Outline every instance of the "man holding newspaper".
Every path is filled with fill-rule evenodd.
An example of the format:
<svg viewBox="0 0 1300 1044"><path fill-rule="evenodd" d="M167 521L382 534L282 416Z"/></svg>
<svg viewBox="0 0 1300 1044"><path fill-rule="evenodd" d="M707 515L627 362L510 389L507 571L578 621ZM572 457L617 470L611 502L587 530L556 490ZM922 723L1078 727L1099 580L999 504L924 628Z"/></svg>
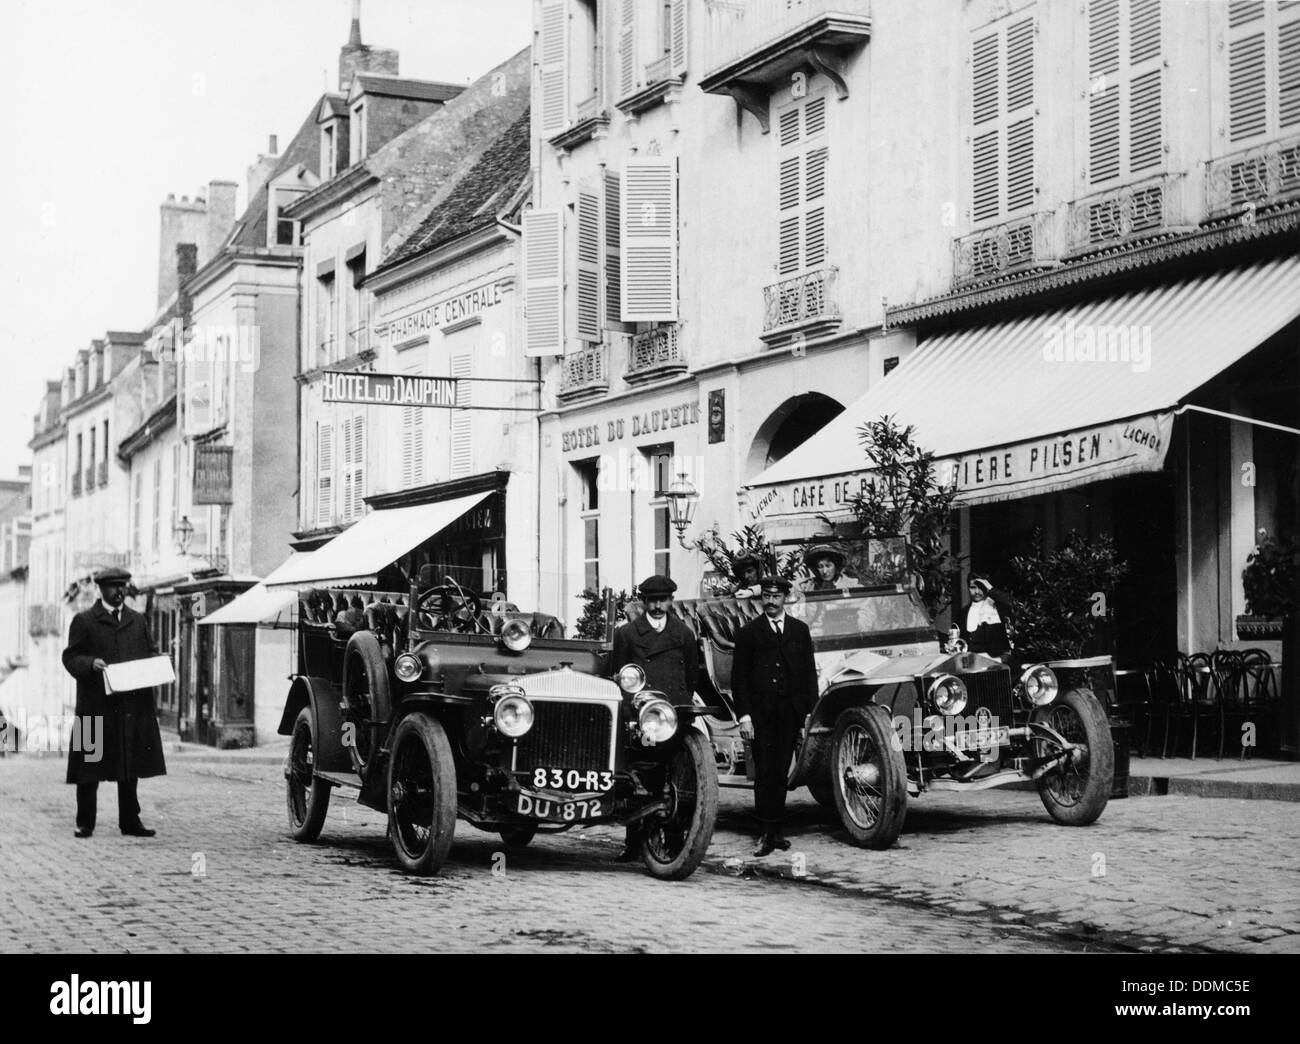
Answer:
<svg viewBox="0 0 1300 1044"><path fill-rule="evenodd" d="M77 614L71 622L68 645L63 654L63 666L77 680L76 715L80 724L89 716L95 720L91 728L78 727L78 735L96 737L99 749L87 749L88 743L71 743L66 782L77 786L76 838L90 838L95 826L98 782L115 779L118 791L119 826L124 836L151 837L156 833L141 823L137 792L137 779L166 774L163 751L151 685L164 683L172 673L169 661L159 655L143 616L124 604L129 571L111 567L94 575L101 594L94 607Z"/></svg>

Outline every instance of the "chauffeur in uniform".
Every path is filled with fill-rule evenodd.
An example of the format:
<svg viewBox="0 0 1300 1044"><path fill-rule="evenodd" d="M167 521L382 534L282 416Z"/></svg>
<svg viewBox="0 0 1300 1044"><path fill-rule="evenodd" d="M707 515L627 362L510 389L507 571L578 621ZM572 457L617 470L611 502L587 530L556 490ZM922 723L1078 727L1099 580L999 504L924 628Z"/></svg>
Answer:
<svg viewBox="0 0 1300 1044"><path fill-rule="evenodd" d="M102 722L90 735L98 735L101 747L95 760L88 759L79 742L70 746L66 782L77 786L76 838L90 838L95 827L98 782L111 779L117 782L119 826L124 835L150 838L156 832L142 826L137 795L137 778L166 774L162 744L151 690L106 693L103 673L108 665L158 655L144 617L124 604L126 585L132 574L120 568L108 568L95 575L101 596L93 607L77 614L71 622L68 645L61 657L66 670L77 680L75 713L79 722L90 716Z"/></svg>
<svg viewBox="0 0 1300 1044"><path fill-rule="evenodd" d="M671 704L689 704L698 687L701 663L697 638L691 628L668 612L677 584L667 577L655 574L639 584L638 593L645 611L635 620L625 624L614 633L610 666L616 678L621 667L635 663L645 672L647 688L662 692ZM640 859L641 834L637 824L628 827L625 849L619 857L620 862Z"/></svg>
<svg viewBox="0 0 1300 1044"><path fill-rule="evenodd" d="M803 622L785 614L785 599L792 586L789 580L769 575L760 582L764 612L737 632L732 669L732 685L742 738L752 740L755 763L755 808L764 830L755 856L764 856L776 849L789 849L789 841L782 838L780 824L784 814L788 771L800 727L816 702L818 683L810 631Z"/></svg>

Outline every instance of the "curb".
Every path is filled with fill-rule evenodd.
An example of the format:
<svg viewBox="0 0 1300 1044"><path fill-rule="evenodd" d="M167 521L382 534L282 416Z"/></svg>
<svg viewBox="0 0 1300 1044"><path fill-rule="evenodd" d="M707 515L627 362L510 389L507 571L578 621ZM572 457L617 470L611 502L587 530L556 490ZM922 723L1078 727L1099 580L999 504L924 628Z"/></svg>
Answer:
<svg viewBox="0 0 1300 1044"><path fill-rule="evenodd" d="M1284 783L1260 781L1244 781L1178 775L1172 776L1129 776L1129 797L1182 796L1247 800L1269 800L1291 802L1300 802L1300 783Z"/></svg>

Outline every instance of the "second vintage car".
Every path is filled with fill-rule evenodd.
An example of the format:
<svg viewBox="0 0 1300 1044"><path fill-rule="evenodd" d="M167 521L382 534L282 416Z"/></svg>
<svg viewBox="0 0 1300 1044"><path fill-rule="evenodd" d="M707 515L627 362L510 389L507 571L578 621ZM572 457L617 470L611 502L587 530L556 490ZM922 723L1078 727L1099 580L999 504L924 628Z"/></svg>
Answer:
<svg viewBox="0 0 1300 1044"><path fill-rule="evenodd" d="M1115 757L1110 722L1098 698L1085 686L1062 688L1055 672L1044 664L1025 664L1014 669L996 659L957 647L941 648L927 617L903 585L809 593L785 608L811 627L821 692L790 768L789 787L806 786L820 804L836 813L853 843L872 848L890 847L902 831L909 798L940 790L976 791L1028 780L1035 783L1049 817L1064 825L1086 825L1100 817L1112 791ZM700 635L712 691L703 697L725 711L703 715L716 751L722 786L751 786L752 761L741 738L730 693L731 659L736 630L762 611L757 599L712 598L674 603L674 608Z"/></svg>
<svg viewBox="0 0 1300 1044"><path fill-rule="evenodd" d="M458 818L482 830L497 832L508 846L526 846L537 833L596 823L642 823L642 862L653 876L677 881L697 869L712 838L718 802L717 776L710 741L691 725L698 707L675 704L648 688L637 669L620 671L616 685L599 642L564 639L557 619L500 605L485 610L478 597L449 577L434 585L427 573L405 593L314 591L303 594L298 629L298 661L279 729L292 738L285 773L289 826L296 841L313 841L321 833L333 788L355 787L360 803L385 813L397 862L413 874L435 874L449 855Z"/></svg>

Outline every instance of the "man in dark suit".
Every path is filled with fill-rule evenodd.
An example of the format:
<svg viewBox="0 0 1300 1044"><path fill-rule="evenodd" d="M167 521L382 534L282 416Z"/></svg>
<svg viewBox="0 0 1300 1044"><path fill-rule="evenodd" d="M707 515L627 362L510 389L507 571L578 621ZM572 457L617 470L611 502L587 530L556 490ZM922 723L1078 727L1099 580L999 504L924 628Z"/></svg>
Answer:
<svg viewBox="0 0 1300 1044"><path fill-rule="evenodd" d="M66 670L77 680L76 715L79 723L88 717L97 719L98 729L79 728L80 735L98 735L101 747L88 758L80 742L71 743L66 782L77 786L76 838L90 838L95 827L98 783L102 780L116 780L118 793L119 824L122 834L144 838L156 834L140 822L137 795L137 779L165 774L163 751L151 690L106 693L103 673L109 665L158 655L144 617L124 604L130 573L117 567L100 571L95 577L101 597L91 609L78 613L71 622L68 645L61 657Z"/></svg>
<svg viewBox="0 0 1300 1044"><path fill-rule="evenodd" d="M786 579L769 575L760 582L764 613L741 628L736 637L732 670L732 686L742 737L752 741L755 764L755 808L764 830L755 856L765 856L776 849L789 849L789 842L781 837L781 821L784 814L788 771L799 731L818 698L818 682L810 632L803 622L785 614L785 598L793 585Z"/></svg>
<svg viewBox="0 0 1300 1044"><path fill-rule="evenodd" d="M674 581L662 575L655 575L642 582L637 590L645 611L636 619L623 625L614 634L610 665L615 679L624 666L635 664L645 672L647 689L661 691L672 705L689 704L699 685L701 662L697 638L692 629L668 612L677 586ZM640 858L641 835L636 823L628 827L625 848L618 861L632 861Z"/></svg>

